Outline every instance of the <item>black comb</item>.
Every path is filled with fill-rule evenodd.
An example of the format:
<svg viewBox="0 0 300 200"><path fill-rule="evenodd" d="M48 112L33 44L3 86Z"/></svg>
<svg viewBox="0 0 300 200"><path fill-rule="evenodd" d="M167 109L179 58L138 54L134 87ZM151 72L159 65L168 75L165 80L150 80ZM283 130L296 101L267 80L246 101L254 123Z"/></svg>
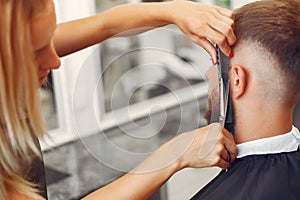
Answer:
<svg viewBox="0 0 300 200"><path fill-rule="evenodd" d="M223 101L224 111L223 109L224 115L225 116L220 116L220 121L225 128L232 133L234 132L233 119L232 103L230 95L229 84L229 58L223 54L218 46L219 45L216 45L217 55L219 84L220 94L220 105L222 100ZM220 112L222 112L221 109Z"/></svg>

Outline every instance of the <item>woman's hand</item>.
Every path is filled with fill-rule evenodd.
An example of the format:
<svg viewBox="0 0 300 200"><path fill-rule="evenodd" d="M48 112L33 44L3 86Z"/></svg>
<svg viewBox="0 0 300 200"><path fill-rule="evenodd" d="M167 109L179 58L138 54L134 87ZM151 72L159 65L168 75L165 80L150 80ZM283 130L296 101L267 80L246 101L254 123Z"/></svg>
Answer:
<svg viewBox="0 0 300 200"><path fill-rule="evenodd" d="M233 29L233 25L234 23L233 19L234 17L233 12L227 9L216 6L208 5L203 4L184 0L175 0L168 3L171 5L166 8L171 21L175 24L190 38L196 43L204 48L211 56L215 65L217 56L215 48L210 41L210 40L218 44L222 52L229 57L233 56L230 46L234 44L236 40Z"/></svg>
<svg viewBox="0 0 300 200"><path fill-rule="evenodd" d="M171 152L175 163L179 170L183 168L190 167L196 168L203 167L218 166L224 169L226 168L230 168L229 157L231 162L235 160L236 156L236 145L234 141L233 135L230 133L218 123L214 123L207 126L190 132L184 133L174 138L174 139L162 146L161 150L165 150Z"/></svg>

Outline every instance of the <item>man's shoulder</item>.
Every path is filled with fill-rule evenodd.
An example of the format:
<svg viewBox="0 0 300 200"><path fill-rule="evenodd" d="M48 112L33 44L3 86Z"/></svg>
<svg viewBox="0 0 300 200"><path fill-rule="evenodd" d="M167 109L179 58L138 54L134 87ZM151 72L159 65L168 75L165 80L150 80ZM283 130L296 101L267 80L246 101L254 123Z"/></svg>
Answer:
<svg viewBox="0 0 300 200"><path fill-rule="evenodd" d="M222 172L206 186L201 190L192 198L193 200L202 199L220 199L224 200L228 199L232 200L237 199L253 199L257 200L262 199L299 199L300 195L300 150L283 153L255 155L247 156L236 160L232 165L231 169Z"/></svg>

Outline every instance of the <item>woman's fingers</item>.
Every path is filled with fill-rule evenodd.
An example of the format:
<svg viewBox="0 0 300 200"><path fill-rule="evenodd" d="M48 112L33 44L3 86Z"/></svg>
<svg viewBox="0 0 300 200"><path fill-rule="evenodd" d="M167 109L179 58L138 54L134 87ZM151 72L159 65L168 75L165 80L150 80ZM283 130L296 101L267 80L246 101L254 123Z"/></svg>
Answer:
<svg viewBox="0 0 300 200"><path fill-rule="evenodd" d="M234 34L233 28L234 22L232 19L225 17L222 15L216 12L213 19L208 22L208 23L213 29L224 35L227 41L230 46L234 44L236 40L236 38Z"/></svg>
<svg viewBox="0 0 300 200"><path fill-rule="evenodd" d="M227 9L221 7L217 7L216 5L216 10L221 14L229 18L234 19L234 12L228 9Z"/></svg>
<svg viewBox="0 0 300 200"><path fill-rule="evenodd" d="M235 160L236 156L236 144L235 144L233 135L227 130L223 127L222 128L222 135L224 136L223 141L222 141L225 148L224 148L226 155L227 153L226 157L222 157L227 161L233 162Z"/></svg>
<svg viewBox="0 0 300 200"><path fill-rule="evenodd" d="M216 6L206 5L199 3L187 1L176 0L172 2L174 6L173 9L177 11L177 13L182 13L175 16L175 18L173 14L175 24L188 36L199 45L203 47L212 57L213 61L217 60L214 52L212 52L216 50L211 48L214 46L212 44L208 44L209 40L212 41L218 45L223 53L228 56L232 55L231 50L231 46L235 43L236 39L233 29L233 18L234 16L232 11Z"/></svg>
<svg viewBox="0 0 300 200"><path fill-rule="evenodd" d="M206 38L214 42L219 46L221 50L225 55L230 56L231 46L235 43L236 39L235 34L234 36L233 28L228 25L225 23L217 19L212 19L204 26L200 27L192 32L192 35L197 37L200 38L206 39L208 41ZM212 55L212 52L207 52L211 55ZM198 44L204 48L201 44L197 43ZM217 51L215 49L215 47L213 51ZM216 17L212 17L210 18L214 18ZM192 40L194 39L190 37ZM202 35L198 34L201 33Z"/></svg>
<svg viewBox="0 0 300 200"><path fill-rule="evenodd" d="M232 46L235 42L236 40L235 34L234 36L233 28L229 25L225 23L225 22L215 18L216 19L213 19L208 22L209 28L208 27L206 31L207 33L207 37L211 40L215 42L219 46L221 50L225 55L230 56L231 48L231 44Z"/></svg>
<svg viewBox="0 0 300 200"><path fill-rule="evenodd" d="M206 29L207 38L216 43L220 48L223 53L227 56L229 56L231 49L230 45L228 44L227 39L225 35L215 30L214 28L210 27ZM215 48L214 51L216 51Z"/></svg>
<svg viewBox="0 0 300 200"><path fill-rule="evenodd" d="M230 167L229 156L228 152L224 147L224 145L219 144L215 146L216 153L214 161L215 162L211 165L213 166L217 166L223 169L228 169ZM221 150L218 150L219 149Z"/></svg>
<svg viewBox="0 0 300 200"><path fill-rule="evenodd" d="M236 156L236 144L235 144L233 135L218 123L213 123L215 124L211 124L208 133L212 135L217 134L218 136L215 141L215 145L211 151L215 157L217 161L217 162L213 164L222 167L223 169L225 165L228 166L229 162L233 162L235 160ZM207 135L208 138L211 135ZM227 164L225 163L223 162L227 162ZM222 166L219 165L221 164Z"/></svg>
<svg viewBox="0 0 300 200"><path fill-rule="evenodd" d="M205 38L203 37L199 37L196 35L190 36L190 38L197 44L206 50L211 57L212 59L213 64L216 64L217 62L217 55L214 45L209 41Z"/></svg>
<svg viewBox="0 0 300 200"><path fill-rule="evenodd" d="M220 159L216 166L218 166L223 169L229 169L231 167L230 163L223 159Z"/></svg>
<svg viewBox="0 0 300 200"><path fill-rule="evenodd" d="M221 34L221 39L218 35L216 36L217 38L213 40L218 44L222 52L226 55L230 57L234 56L233 55L231 50L231 46L236 42L236 36L235 36L233 27L234 23L233 19L226 17L217 12L216 12L214 16L216 18L212 20L210 20L209 25L213 30ZM225 38L225 39L222 38L222 34Z"/></svg>

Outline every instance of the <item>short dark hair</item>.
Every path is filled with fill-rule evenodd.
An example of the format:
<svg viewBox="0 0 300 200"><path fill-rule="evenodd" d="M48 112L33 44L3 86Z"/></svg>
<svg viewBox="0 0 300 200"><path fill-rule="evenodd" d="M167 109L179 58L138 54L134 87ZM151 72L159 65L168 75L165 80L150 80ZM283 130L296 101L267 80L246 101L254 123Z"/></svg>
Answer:
<svg viewBox="0 0 300 200"><path fill-rule="evenodd" d="M300 81L300 6L300 0L263 0L248 4L240 8L235 11L235 32L237 39L237 45L243 41L247 41L256 42L275 58L279 65L280 70L284 72L283 75L286 74L287 79L286 83L288 88L293 90L300 91L299 85Z"/></svg>

